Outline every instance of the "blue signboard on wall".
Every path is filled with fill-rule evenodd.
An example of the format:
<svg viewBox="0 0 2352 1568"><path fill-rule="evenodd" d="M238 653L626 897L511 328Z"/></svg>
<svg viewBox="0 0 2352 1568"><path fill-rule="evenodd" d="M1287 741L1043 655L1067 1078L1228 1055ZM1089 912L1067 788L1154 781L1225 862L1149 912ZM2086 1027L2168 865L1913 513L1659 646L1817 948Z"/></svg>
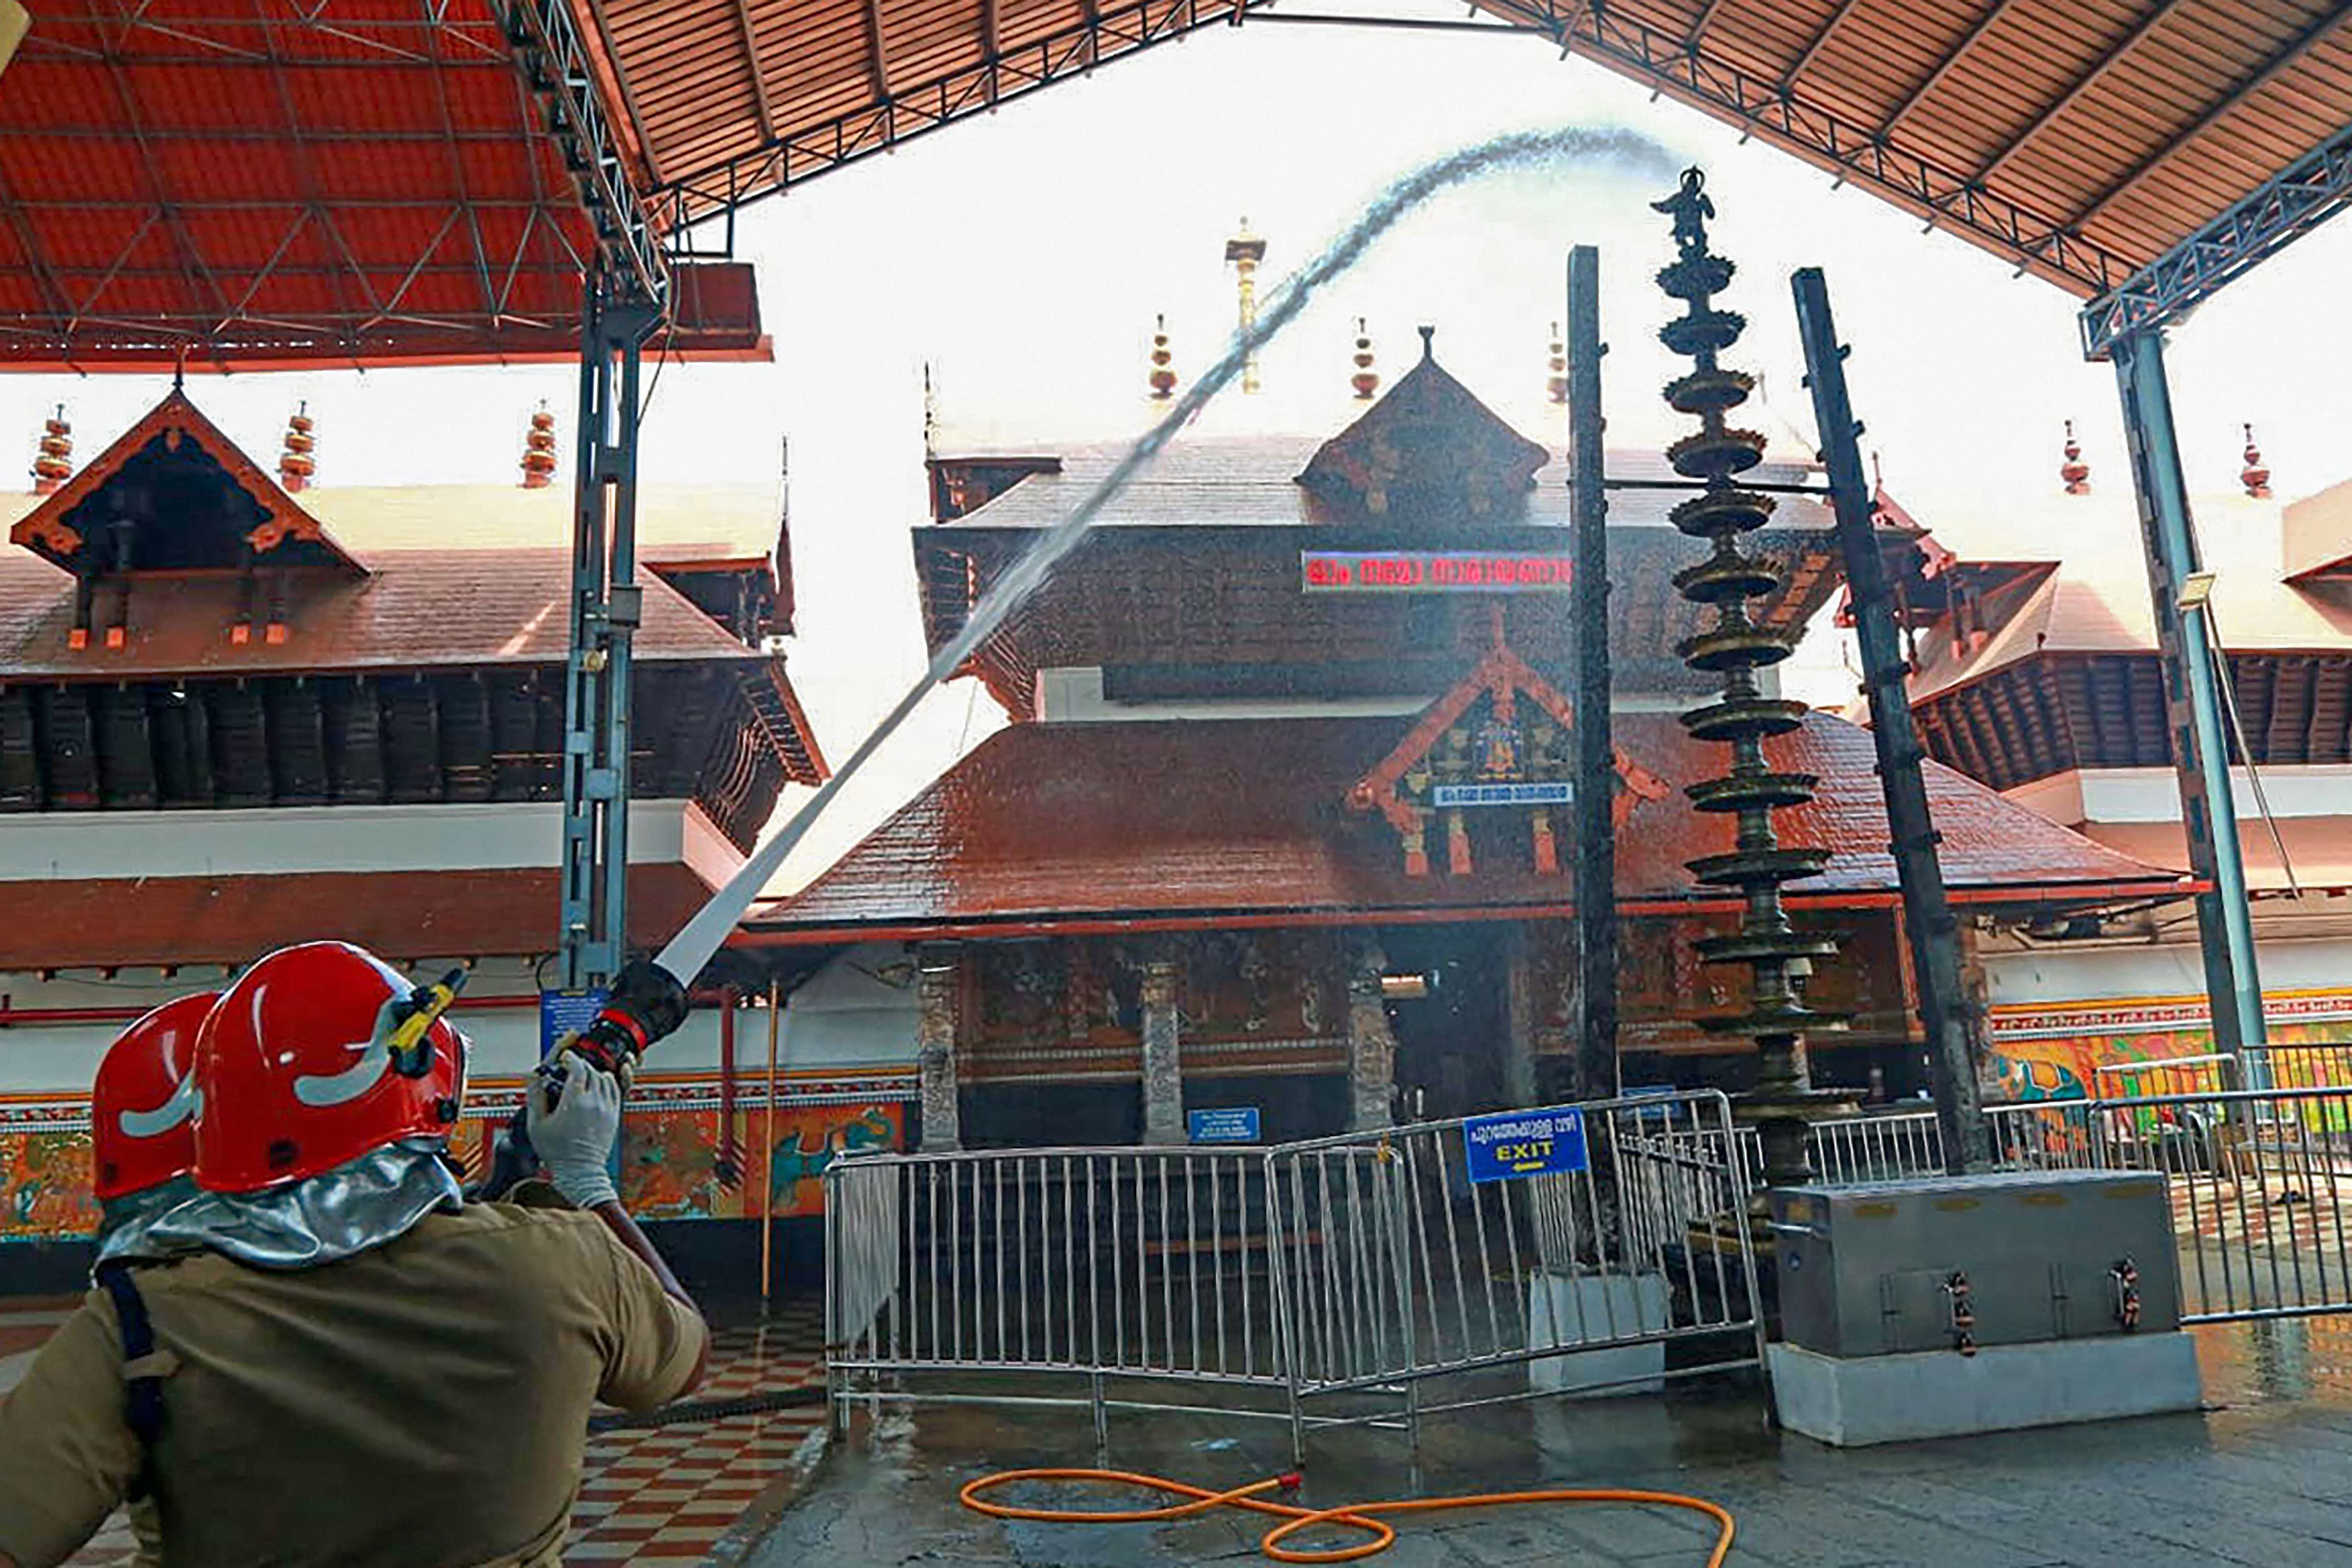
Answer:
<svg viewBox="0 0 2352 1568"><path fill-rule="evenodd" d="M1467 1173L1472 1183L1489 1183L1549 1173L1580 1172L1590 1168L1581 1110L1569 1109L1507 1112L1469 1119L1463 1125Z"/></svg>
<svg viewBox="0 0 2352 1568"><path fill-rule="evenodd" d="M1261 1139L1261 1117L1258 1106L1190 1110L1187 1114L1188 1136L1192 1143L1255 1143Z"/></svg>

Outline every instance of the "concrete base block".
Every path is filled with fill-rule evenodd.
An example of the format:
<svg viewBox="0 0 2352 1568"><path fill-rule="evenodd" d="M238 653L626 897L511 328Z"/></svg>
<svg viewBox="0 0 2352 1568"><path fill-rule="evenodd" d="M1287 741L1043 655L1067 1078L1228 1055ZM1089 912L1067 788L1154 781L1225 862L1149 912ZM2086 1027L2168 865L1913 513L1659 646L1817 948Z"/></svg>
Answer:
<svg viewBox="0 0 2352 1568"><path fill-rule="evenodd" d="M1537 1275L1530 1280L1528 1315L1531 1344L1571 1344L1662 1331L1669 1326L1670 1302L1665 1277L1657 1274ZM1626 1394L1657 1392L1664 1387L1664 1345L1659 1342L1570 1353L1528 1363L1529 1388L1541 1393L1572 1393L1591 1389Z"/></svg>
<svg viewBox="0 0 2352 1568"><path fill-rule="evenodd" d="M1769 1346L1769 1367L1777 1415L1786 1427L1831 1445L1854 1447L2198 1409L2201 1393L2194 1341L2186 1332L2173 1331L1985 1347L1970 1357L1947 1352L1839 1359L1780 1342Z"/></svg>

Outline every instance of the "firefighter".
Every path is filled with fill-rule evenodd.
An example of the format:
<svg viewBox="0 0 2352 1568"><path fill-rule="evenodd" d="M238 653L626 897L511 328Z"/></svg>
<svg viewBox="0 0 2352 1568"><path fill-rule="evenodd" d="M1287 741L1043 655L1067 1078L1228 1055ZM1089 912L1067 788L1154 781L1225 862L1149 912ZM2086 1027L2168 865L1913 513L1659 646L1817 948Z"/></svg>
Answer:
<svg viewBox="0 0 2352 1568"><path fill-rule="evenodd" d="M465 1089L465 1042L445 1017L416 1032L417 989L365 952L320 942L271 953L228 987L206 1016L196 1045L195 1196L147 1224L142 1239L110 1258L131 1291L96 1289L44 1347L0 1412L0 1568L48 1568L78 1550L117 1502L143 1488L156 1500L165 1561L179 1568L254 1563L532 1568L556 1564L579 1479L586 1416L594 1398L635 1410L679 1397L699 1383L709 1342L702 1317L619 1204L607 1168L621 1110L618 1082L579 1055L566 1053L561 1098L535 1080L527 1108L532 1143L568 1210L466 1203L443 1156Z"/></svg>
<svg viewBox="0 0 2352 1568"><path fill-rule="evenodd" d="M102 1288L113 1289L110 1272L131 1266L118 1261L123 1255L145 1251L145 1234L152 1222L194 1196L194 1116L198 1100L194 1076L194 1044L201 1026L218 995L205 991L183 996L150 1011L126 1028L103 1057L92 1087L93 1193L102 1214L97 1236L99 1279ZM161 1562L161 1529L152 1500L141 1490L128 1499L127 1510L142 1568Z"/></svg>
<svg viewBox="0 0 2352 1568"><path fill-rule="evenodd" d="M207 991L183 996L152 1010L127 1027L103 1057L92 1087L93 1194L102 1211L97 1239L99 1263L144 1249L145 1234L152 1222L197 1194L192 1177L197 1092L193 1071L195 1039L218 994Z"/></svg>

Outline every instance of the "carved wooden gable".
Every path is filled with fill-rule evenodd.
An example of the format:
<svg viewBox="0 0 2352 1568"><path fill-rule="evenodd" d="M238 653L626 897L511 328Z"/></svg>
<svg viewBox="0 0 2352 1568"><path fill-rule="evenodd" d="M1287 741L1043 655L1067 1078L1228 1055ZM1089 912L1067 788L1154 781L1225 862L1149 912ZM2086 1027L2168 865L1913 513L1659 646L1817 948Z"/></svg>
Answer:
<svg viewBox="0 0 2352 1568"><path fill-rule="evenodd" d="M1550 458L1546 448L1517 433L1436 363L1429 350L1431 329L1423 328L1423 358L1370 409L1318 449L1298 479L1323 514L1334 521L1389 521L1434 532L1510 521L1522 511L1536 474Z"/></svg>
<svg viewBox="0 0 2352 1568"><path fill-rule="evenodd" d="M83 469L12 527L10 541L86 579L151 572L320 566L356 575L363 570L336 544L318 521L175 389Z"/></svg>
<svg viewBox="0 0 2352 1568"><path fill-rule="evenodd" d="M1349 791L1347 803L1357 811L1379 811L1401 836L1408 875L1430 873L1429 833L1433 823L1444 835L1446 869L1454 876L1473 873L1473 816L1513 818L1525 825L1529 859L1538 874L1557 875L1561 868L1557 837L1565 822L1573 773L1572 713L1569 700L1503 641L1498 631L1492 647L1467 676L1425 710L1390 754ZM1617 748L1612 828L1621 831L1641 803L1665 798L1667 785Z"/></svg>

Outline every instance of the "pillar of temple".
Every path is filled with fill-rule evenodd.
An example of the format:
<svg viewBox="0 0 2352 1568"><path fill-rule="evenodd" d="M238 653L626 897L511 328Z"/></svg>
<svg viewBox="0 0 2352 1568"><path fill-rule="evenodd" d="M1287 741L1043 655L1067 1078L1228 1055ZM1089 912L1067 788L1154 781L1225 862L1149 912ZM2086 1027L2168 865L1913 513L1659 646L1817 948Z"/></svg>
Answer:
<svg viewBox="0 0 2352 1568"><path fill-rule="evenodd" d="M1387 1015L1381 980L1387 961L1375 937L1364 932L1349 942L1348 1033L1351 1131L1366 1131L1391 1126L1395 1043Z"/></svg>
<svg viewBox="0 0 2352 1568"><path fill-rule="evenodd" d="M1152 958L1145 966L1140 989L1141 1076L1143 1099L1143 1142L1149 1144L1181 1144L1187 1138L1181 1062L1181 1013L1178 1003L1181 966L1172 956Z"/></svg>
<svg viewBox="0 0 2352 1568"><path fill-rule="evenodd" d="M954 948L926 947L919 952L917 1048L921 1116L921 1149L926 1152L960 1149L959 1074L956 1057L959 965Z"/></svg>
<svg viewBox="0 0 2352 1568"><path fill-rule="evenodd" d="M1540 1104L1536 1030L1541 1006L1535 958L1538 944L1545 933L1528 923L1514 923L1507 928L1505 939L1507 992L1507 1026L1503 1053L1504 1086L1507 1103L1515 1109Z"/></svg>

